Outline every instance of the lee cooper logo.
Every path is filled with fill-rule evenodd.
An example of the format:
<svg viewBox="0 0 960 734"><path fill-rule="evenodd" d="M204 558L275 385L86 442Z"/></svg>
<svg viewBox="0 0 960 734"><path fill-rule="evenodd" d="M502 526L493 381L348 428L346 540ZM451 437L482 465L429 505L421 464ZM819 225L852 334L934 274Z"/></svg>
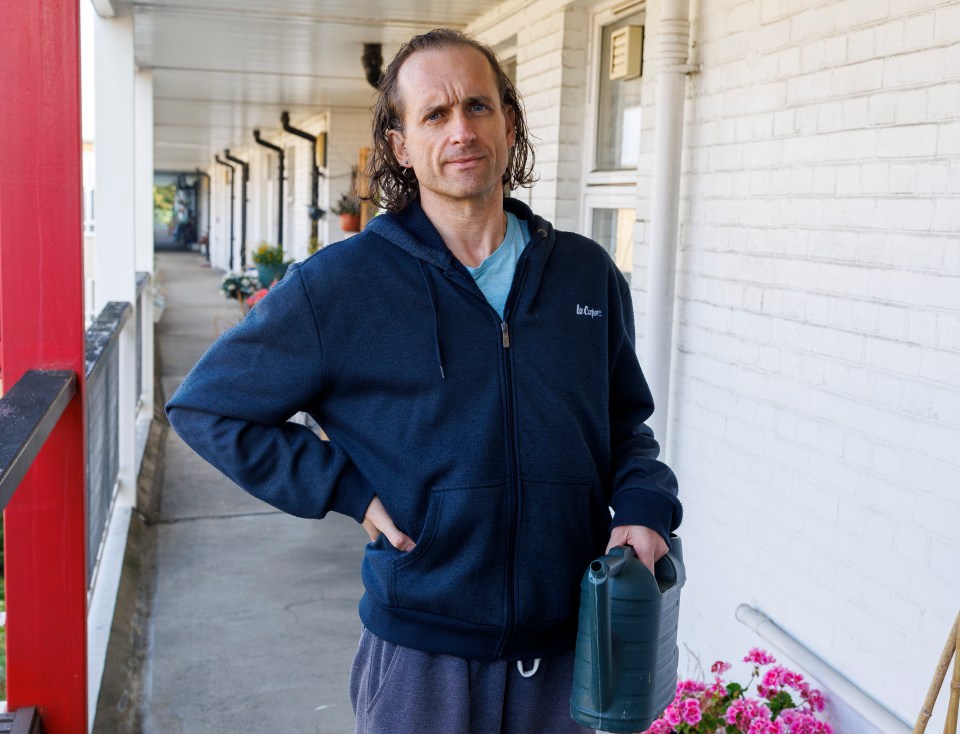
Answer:
<svg viewBox="0 0 960 734"><path fill-rule="evenodd" d="M598 318L603 316L602 310L590 308L590 307L577 304L576 309L577 315L582 315L587 316L591 318Z"/></svg>

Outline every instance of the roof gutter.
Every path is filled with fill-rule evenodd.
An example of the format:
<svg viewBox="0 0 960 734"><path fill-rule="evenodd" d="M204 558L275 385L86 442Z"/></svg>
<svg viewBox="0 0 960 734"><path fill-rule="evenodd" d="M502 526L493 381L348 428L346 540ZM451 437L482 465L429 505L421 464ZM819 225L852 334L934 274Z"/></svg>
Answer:
<svg viewBox="0 0 960 734"><path fill-rule="evenodd" d="M224 149L224 158L241 166L242 173L241 180L242 184L241 191L241 243L240 256L241 268L246 267L246 242L247 220L248 185L249 179L249 163L231 155L229 149Z"/></svg>
<svg viewBox="0 0 960 734"><path fill-rule="evenodd" d="M317 221L326 213L318 206L320 170L316 158L317 136L292 126L289 122L289 113L285 110L281 115L281 123L284 130L306 140L311 143L312 155L312 176L311 199L309 210L309 215L311 222L311 240L316 241L318 228Z"/></svg>
<svg viewBox="0 0 960 734"><path fill-rule="evenodd" d="M284 170L285 156L284 149L280 146L266 141L261 138L259 129L254 129L253 134L254 140L262 146L275 151L278 155L279 160L278 183L279 194L278 201L278 223L277 244L282 255L283 249L283 230L284 208Z"/></svg>
<svg viewBox="0 0 960 734"><path fill-rule="evenodd" d="M215 159L218 164L225 166L230 169L230 188L231 192L230 199L230 243L229 266L229 271L233 271L234 267L234 220L235 218L234 213L235 191L234 181L235 177L235 167L229 163L222 160L219 155L215 155Z"/></svg>

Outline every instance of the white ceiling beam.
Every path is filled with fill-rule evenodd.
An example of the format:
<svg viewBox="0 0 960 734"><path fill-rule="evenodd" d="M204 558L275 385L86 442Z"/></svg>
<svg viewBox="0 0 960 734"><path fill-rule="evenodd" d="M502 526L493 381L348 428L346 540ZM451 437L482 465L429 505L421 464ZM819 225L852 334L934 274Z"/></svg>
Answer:
<svg viewBox="0 0 960 734"><path fill-rule="evenodd" d="M361 16L323 15L311 15L299 13L281 13L258 10L242 10L218 7L212 8L166 5L151 3L134 3L134 8L138 13L167 14L182 16L202 17L237 20L248 20L252 22L272 21L330 25L399 28L418 30L432 30L443 20L389 18ZM448 20L448 27L463 27L463 23Z"/></svg>
<svg viewBox="0 0 960 734"><path fill-rule="evenodd" d="M97 14L102 18L112 18L116 16L116 9L113 4L112 0L90 0Z"/></svg>

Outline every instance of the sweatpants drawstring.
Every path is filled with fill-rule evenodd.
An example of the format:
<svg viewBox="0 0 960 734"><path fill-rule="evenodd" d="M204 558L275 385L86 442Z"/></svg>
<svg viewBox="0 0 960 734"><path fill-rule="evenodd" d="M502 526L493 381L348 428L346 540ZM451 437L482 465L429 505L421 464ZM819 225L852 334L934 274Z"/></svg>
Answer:
<svg viewBox="0 0 960 734"><path fill-rule="evenodd" d="M528 670L524 670L524 660L517 660L517 665L518 671L522 677L527 678L533 677L538 671L541 660L540 658L534 659L532 667Z"/></svg>

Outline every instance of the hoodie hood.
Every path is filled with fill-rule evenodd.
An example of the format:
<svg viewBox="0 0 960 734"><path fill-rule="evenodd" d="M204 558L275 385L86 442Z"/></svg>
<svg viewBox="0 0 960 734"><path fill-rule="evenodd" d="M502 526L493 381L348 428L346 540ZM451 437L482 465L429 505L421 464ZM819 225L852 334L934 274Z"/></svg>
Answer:
<svg viewBox="0 0 960 734"><path fill-rule="evenodd" d="M429 263L445 271L455 268L455 259L438 232L423 210L419 201L414 201L399 212L390 212L374 217L365 229L380 236L423 262ZM539 235L552 242L552 226L545 220L537 216L524 204L518 200L507 197L504 201L504 208L526 222L532 241L537 240Z"/></svg>
<svg viewBox="0 0 960 734"><path fill-rule="evenodd" d="M391 212L375 217L368 225L366 230L378 235L416 258L418 262L426 293L431 305L434 327L434 343L440 379L445 379L443 352L440 336L441 315L434 274L424 264L434 265L448 277L459 282L481 297L485 298L465 268L452 254L423 210L419 201L414 201L398 213ZM521 258L534 258L533 252L538 252L541 258L546 258L553 241L552 226L545 220L537 216L524 204L518 200L507 197L504 201L504 209L526 222L531 237ZM538 274L531 287L535 291L540 283ZM539 243L542 239L545 245L541 248L528 246L532 243Z"/></svg>

